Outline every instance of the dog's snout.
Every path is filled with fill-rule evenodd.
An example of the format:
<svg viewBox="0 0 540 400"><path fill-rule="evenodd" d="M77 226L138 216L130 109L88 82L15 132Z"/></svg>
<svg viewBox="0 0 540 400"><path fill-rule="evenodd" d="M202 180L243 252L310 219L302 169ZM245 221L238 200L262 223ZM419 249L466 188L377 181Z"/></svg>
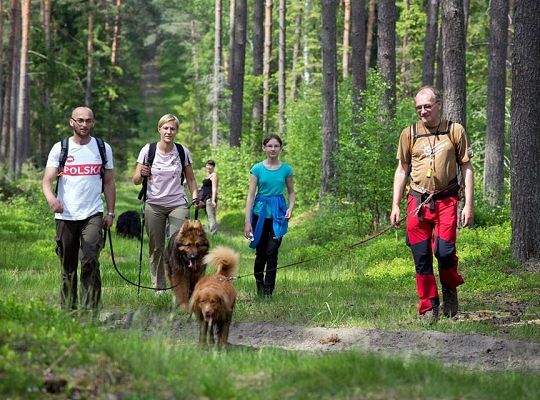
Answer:
<svg viewBox="0 0 540 400"><path fill-rule="evenodd" d="M198 254L196 253L192 253L188 255L188 259L192 260L197 258L198 256Z"/></svg>

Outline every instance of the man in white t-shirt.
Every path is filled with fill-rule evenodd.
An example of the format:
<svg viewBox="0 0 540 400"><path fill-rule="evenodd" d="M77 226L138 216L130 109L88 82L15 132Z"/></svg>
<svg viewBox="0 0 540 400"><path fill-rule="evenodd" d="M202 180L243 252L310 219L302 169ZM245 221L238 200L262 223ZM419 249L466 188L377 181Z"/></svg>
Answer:
<svg viewBox="0 0 540 400"><path fill-rule="evenodd" d="M69 138L67 155L64 168L60 168L61 142L55 143L49 154L42 182L43 193L51 209L55 212L57 253L60 258L62 271L61 298L61 307L68 310L76 310L78 304L77 281L77 271L79 257L81 262L81 276L80 301L83 308L98 309L101 296L101 285L99 253L103 245L102 229L111 227L113 223L116 192L113 171L113 155L110 145L105 142L106 163L102 172L103 163L97 141L91 134L94 127L94 112L88 107L78 107L73 110L69 123L74 135ZM101 194L103 189L107 210L105 214ZM53 182L57 180L57 194L53 188Z"/></svg>

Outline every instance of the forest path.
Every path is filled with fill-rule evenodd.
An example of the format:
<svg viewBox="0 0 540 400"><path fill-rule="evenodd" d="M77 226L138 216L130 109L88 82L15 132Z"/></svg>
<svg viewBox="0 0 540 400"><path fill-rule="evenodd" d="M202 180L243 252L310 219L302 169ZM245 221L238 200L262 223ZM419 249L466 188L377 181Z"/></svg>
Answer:
<svg viewBox="0 0 540 400"><path fill-rule="evenodd" d="M229 343L234 347L258 348L273 347L296 351L305 351L322 353L355 350L408 359L421 356L437 360L448 366L460 366L471 369L490 370L517 370L540 371L540 344L475 334L447 333L433 330L425 331L389 331L378 329L305 327L292 325L282 326L266 322L243 322L231 324ZM186 322L185 318L179 319L177 315L163 316L149 316L142 312L137 311L125 314L110 314L102 315L101 320L105 329L142 329L146 336L156 336L165 334L169 337L183 338L196 344L198 339L198 323L194 321Z"/></svg>

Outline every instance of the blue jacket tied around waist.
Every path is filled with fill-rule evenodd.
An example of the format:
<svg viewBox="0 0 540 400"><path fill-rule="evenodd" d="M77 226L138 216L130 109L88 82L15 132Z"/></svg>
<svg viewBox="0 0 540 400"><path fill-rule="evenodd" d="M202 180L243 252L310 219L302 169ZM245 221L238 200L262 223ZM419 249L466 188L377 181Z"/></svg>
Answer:
<svg viewBox="0 0 540 400"><path fill-rule="evenodd" d="M288 221L285 217L287 209L287 205L283 194L270 196L265 196L257 194L255 198L255 203L262 202L263 204L262 210L265 211L269 205L273 222L273 228L275 237L279 239L287 233L288 225ZM265 220L265 215L263 214L259 216L253 234L253 239L248 246L251 248L256 248L262 236L262 233ZM253 222L253 209L252 211L251 221Z"/></svg>

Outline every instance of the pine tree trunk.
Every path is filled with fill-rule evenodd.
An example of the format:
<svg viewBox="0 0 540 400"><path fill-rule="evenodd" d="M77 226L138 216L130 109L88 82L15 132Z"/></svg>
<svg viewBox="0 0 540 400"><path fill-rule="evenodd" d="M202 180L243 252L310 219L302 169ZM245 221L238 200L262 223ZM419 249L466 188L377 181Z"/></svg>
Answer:
<svg viewBox="0 0 540 400"><path fill-rule="evenodd" d="M516 2L514 17L514 50L512 60L511 134L510 142L512 161L510 174L512 191L511 198L511 216L512 234L511 245L512 255L522 261L536 260L540 259L540 225L538 221L538 213L540 209L540 136L537 123L540 119L540 47L537 42L540 35L540 3L536 0L521 0Z"/></svg>
<svg viewBox="0 0 540 400"><path fill-rule="evenodd" d="M233 65L234 59L233 61L234 47L234 36L235 18L236 0L230 0L229 19L229 49L228 62L225 68L225 73L227 77L228 86L231 87L232 85L232 76L234 69Z"/></svg>
<svg viewBox="0 0 540 400"><path fill-rule="evenodd" d="M322 98L323 102L322 113L322 171L320 193L320 201L322 202L333 190L332 184L336 177L336 162L335 158L337 154L339 133L338 132L337 73L337 53L336 32L337 2L333 0L322 0L322 30L321 35L323 88Z"/></svg>
<svg viewBox="0 0 540 400"><path fill-rule="evenodd" d="M291 84L290 97L293 101L297 99L298 93L298 64L300 56L300 49L302 32L303 10L303 3L299 1L296 4L296 13L294 27L294 40L292 56L291 79L290 78Z"/></svg>
<svg viewBox="0 0 540 400"><path fill-rule="evenodd" d="M10 116L8 124L9 128L9 158L9 175L14 178L16 175L17 149L17 113L19 90L20 57L21 41L21 5L19 0L16 0L13 8L12 9L12 23L14 28L13 59L11 78L11 91L12 95L10 99Z"/></svg>
<svg viewBox="0 0 540 400"><path fill-rule="evenodd" d="M265 29L264 42L263 69L263 122L262 120L263 128L263 134L267 135L269 130L268 123L269 103L270 89L271 61L272 43L272 20L273 0L266 0L265 5L265 20L264 25Z"/></svg>
<svg viewBox="0 0 540 400"><path fill-rule="evenodd" d="M504 158L505 136L505 106L506 76L506 59L508 28L508 0L492 0L490 10L490 27L488 72L487 123L485 145L484 176L484 194L486 199L491 206L502 205L504 185Z"/></svg>
<svg viewBox="0 0 540 400"><path fill-rule="evenodd" d="M371 57L373 42L374 29L376 18L376 0L369 0L369 6L367 26L366 33L366 45L365 58L366 72L369 68L371 63Z"/></svg>
<svg viewBox="0 0 540 400"><path fill-rule="evenodd" d="M16 144L15 169L15 177L20 177L21 173L24 154L28 154L28 137L24 127L28 126L26 122L29 114L28 105L28 53L30 26L30 0L21 0L21 22L22 20L21 32L19 72L19 89L17 111L16 136L17 146Z"/></svg>
<svg viewBox="0 0 540 400"><path fill-rule="evenodd" d="M264 51L264 30L263 26L264 16L264 0L255 0L253 6L253 63L252 72L254 77L257 78L257 86L253 95L252 120L252 132L253 130L256 134L257 139L262 131L263 106L262 99L262 84L259 80L263 73ZM260 141L256 140L257 144Z"/></svg>
<svg viewBox="0 0 540 400"><path fill-rule="evenodd" d="M4 71L3 67L4 63L4 40L0 40L0 132L1 134L1 129L3 117L3 93ZM0 38L4 38L4 9L3 0L0 0L0 16L2 16L0 19ZM0 166L4 160L2 154L0 149ZM0 144L2 139L0 135Z"/></svg>
<svg viewBox="0 0 540 400"><path fill-rule="evenodd" d="M395 34L396 24L396 8L394 0L379 0L379 5L377 17L378 30L377 39L377 44L378 48L377 55L377 61L378 67L384 81L388 84L388 88L384 91L381 100L382 119L385 119L384 115L391 117L395 115L396 107L396 38Z"/></svg>
<svg viewBox="0 0 540 400"><path fill-rule="evenodd" d="M434 85L436 51L438 32L438 16L439 0L428 0L426 33L424 41L424 51L422 75L422 85Z"/></svg>
<svg viewBox="0 0 540 400"><path fill-rule="evenodd" d="M282 137L285 136L286 130L286 118L285 114L286 100L286 12L287 14L286 5L286 0L280 0L279 5L279 40L278 63L278 98L279 128L279 132Z"/></svg>
<svg viewBox="0 0 540 400"><path fill-rule="evenodd" d="M114 21L111 50L111 64L114 66L118 64L119 53L121 33L121 12L122 0L116 0L116 11Z"/></svg>
<svg viewBox="0 0 540 400"><path fill-rule="evenodd" d="M211 141L213 150L217 147L219 142L219 100L221 91L222 79L222 23L222 0L215 0L214 49L213 79L211 93L212 98L211 102L212 108L212 137Z"/></svg>
<svg viewBox="0 0 540 400"><path fill-rule="evenodd" d="M349 61L350 57L349 54L351 30L351 0L344 0L344 26L343 33L342 66L342 75L344 80L348 79L349 73Z"/></svg>
<svg viewBox="0 0 540 400"><path fill-rule="evenodd" d="M231 84L232 95L231 96L231 111L230 134L230 145L233 147L240 147L242 130L243 98L245 63L246 32L247 16L247 0L236 0L235 11L234 38L233 64Z"/></svg>
<svg viewBox="0 0 540 400"><path fill-rule="evenodd" d="M443 94L443 88L444 84L443 79L443 73L444 69L443 64L443 57L442 53L443 49L443 42L442 37L443 33L442 26L442 22L439 27L439 31L438 35L436 55L436 68L435 81L434 83L436 88ZM442 9L442 7L439 2L439 9Z"/></svg>
<svg viewBox="0 0 540 400"><path fill-rule="evenodd" d="M466 126L466 88L465 65L465 39L463 7L463 0L448 0L442 2L443 9L442 16L443 79L445 107L446 117L450 120L454 121Z"/></svg>
<svg viewBox="0 0 540 400"><path fill-rule="evenodd" d="M87 45L87 77L86 84L85 105L88 107L92 107L93 74L94 48L93 46L94 32L94 4L95 6L94 0L89 0L89 6L88 22Z"/></svg>
<svg viewBox="0 0 540 400"><path fill-rule="evenodd" d="M353 97L355 108L353 115L357 123L359 120L361 106L361 93L366 87L366 67L365 63L366 39L366 24L365 19L366 15L365 4L365 0L353 0L351 4L351 71L353 86Z"/></svg>

